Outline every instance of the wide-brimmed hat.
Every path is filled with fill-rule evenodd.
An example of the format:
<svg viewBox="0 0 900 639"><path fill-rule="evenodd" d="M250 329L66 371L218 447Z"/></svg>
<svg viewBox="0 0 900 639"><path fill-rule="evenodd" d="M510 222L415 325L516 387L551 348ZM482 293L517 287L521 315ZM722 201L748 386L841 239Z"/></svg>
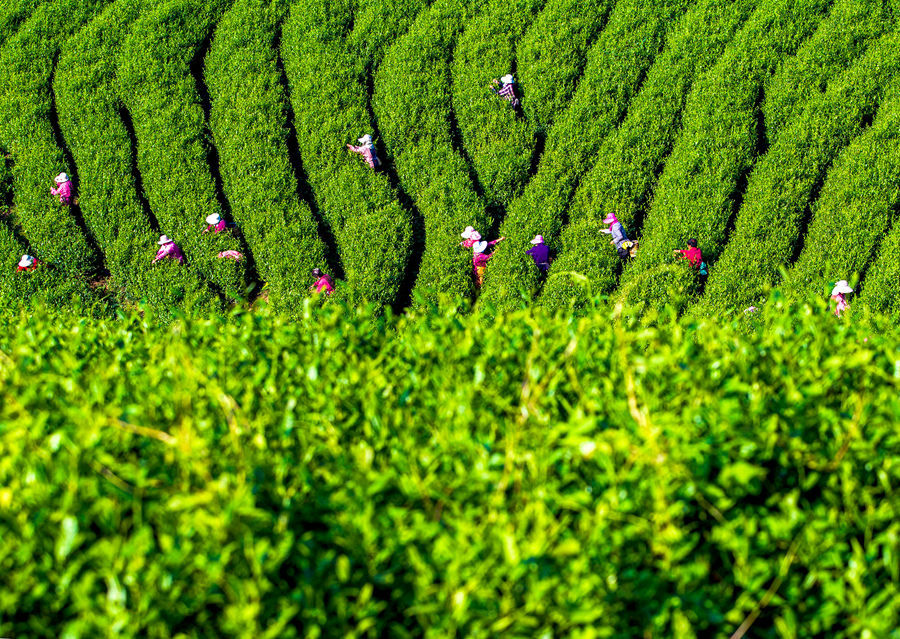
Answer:
<svg viewBox="0 0 900 639"><path fill-rule="evenodd" d="M473 226L467 226L461 235L462 238L466 239L470 239L472 235L472 234L476 232Z"/></svg>
<svg viewBox="0 0 900 639"><path fill-rule="evenodd" d="M542 235L536 235L530 242L530 243L535 245L544 243L544 239Z"/></svg>
<svg viewBox="0 0 900 639"><path fill-rule="evenodd" d="M854 289L849 286L847 280L842 280L837 282L832 290L832 296L839 294L845 294L852 293Z"/></svg>
<svg viewBox="0 0 900 639"><path fill-rule="evenodd" d="M214 225L218 224L221 220L221 216L217 213L214 213L207 216L205 220L208 225Z"/></svg>
<svg viewBox="0 0 900 639"><path fill-rule="evenodd" d="M615 213L610 213L604 218L603 223L606 224L613 224L618 222L617 217Z"/></svg>
<svg viewBox="0 0 900 639"><path fill-rule="evenodd" d="M477 241L473 246L473 253L482 253L486 250L488 243L485 241Z"/></svg>
<svg viewBox="0 0 900 639"><path fill-rule="evenodd" d="M70 180L69 176L64 172L55 177L55 182L58 184L66 182Z"/></svg>
<svg viewBox="0 0 900 639"><path fill-rule="evenodd" d="M369 134L365 134L365 135L359 138L358 137L358 142L365 144L371 144L373 140L372 136Z"/></svg>
<svg viewBox="0 0 900 639"><path fill-rule="evenodd" d="M173 242L173 240L169 238L165 235L162 235L157 243L159 245L165 245Z"/></svg>
<svg viewBox="0 0 900 639"><path fill-rule="evenodd" d="M26 268L31 267L34 263L34 257L27 255L23 255L20 260L18 264L19 267Z"/></svg>
<svg viewBox="0 0 900 639"><path fill-rule="evenodd" d="M507 74L500 78L501 83L509 84L514 83L514 78L512 74Z"/></svg>

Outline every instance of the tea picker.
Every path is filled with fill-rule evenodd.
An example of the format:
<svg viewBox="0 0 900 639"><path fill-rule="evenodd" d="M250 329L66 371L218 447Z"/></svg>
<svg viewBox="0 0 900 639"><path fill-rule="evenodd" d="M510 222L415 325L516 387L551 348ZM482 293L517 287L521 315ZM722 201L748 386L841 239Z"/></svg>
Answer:
<svg viewBox="0 0 900 639"><path fill-rule="evenodd" d="M512 74L508 74L498 79L493 79L489 88L494 94L507 100L513 108L518 107L520 103L515 93L515 81Z"/></svg>
<svg viewBox="0 0 900 639"><path fill-rule="evenodd" d="M206 226L203 232L209 232L218 233L222 232L226 229L227 225L226 221L217 213L214 213L206 217Z"/></svg>
<svg viewBox="0 0 900 639"><path fill-rule="evenodd" d="M23 255L17 265L17 272L30 271L34 271L41 262L32 256L27 255Z"/></svg>
<svg viewBox="0 0 900 639"><path fill-rule="evenodd" d="M328 295L335 291L333 278L329 275L323 272L318 268L313 268L310 274L318 280L310 287L310 290L319 293L325 291Z"/></svg>
<svg viewBox="0 0 900 639"><path fill-rule="evenodd" d="M370 167L374 169L381 164L381 163L376 154L373 142L373 138L370 134L366 134L357 140L359 141L361 146L354 146L350 144L346 144L347 148L354 152L362 155Z"/></svg>
<svg viewBox="0 0 900 639"><path fill-rule="evenodd" d="M51 195L58 196L61 204L68 206L72 204L72 184L71 180L67 174L63 172L54 178L55 183L58 185L57 188L51 188L50 191Z"/></svg>
<svg viewBox="0 0 900 639"><path fill-rule="evenodd" d="M183 265L184 261L184 257L180 248L169 238L165 235L162 235L157 243L160 246L155 257L151 263L155 263L160 260L168 258L174 259Z"/></svg>
<svg viewBox="0 0 900 639"><path fill-rule="evenodd" d="M461 235L464 239L459 245L465 248L473 248L476 243L482 240L481 234L472 227L468 225ZM487 246L491 247L506 239L505 236L487 243Z"/></svg>
<svg viewBox="0 0 900 639"><path fill-rule="evenodd" d="M840 317L842 312L848 309L849 305L846 301L845 295L852 293L855 290L849 286L847 280L841 280L836 283L831 292L831 300L835 301L837 304L834 312L836 316Z"/></svg>
<svg viewBox="0 0 900 639"><path fill-rule="evenodd" d="M547 272L550 267L550 252L544 241L543 235L537 235L529 242L534 246L525 253L530 256L534 261L536 266L543 272Z"/></svg>
<svg viewBox="0 0 900 639"><path fill-rule="evenodd" d="M483 241L476 241L473 245L473 271L476 281L476 285L480 288L483 283L483 279L485 268L492 255L485 252L489 246L494 246L506 238L502 237L491 242Z"/></svg>
<svg viewBox="0 0 900 639"><path fill-rule="evenodd" d="M610 213L604 218L603 223L609 225L609 229L601 229L601 233L612 235L611 242L615 247L620 258L624 260L630 257L634 257L637 246L637 242L632 241L626 236L623 225L619 222L615 213Z"/></svg>
<svg viewBox="0 0 900 639"><path fill-rule="evenodd" d="M688 249L675 250L674 254L682 259L686 259L693 268L696 268L703 282L708 275L707 264L703 261L702 253L698 246L698 241L693 238L687 240Z"/></svg>

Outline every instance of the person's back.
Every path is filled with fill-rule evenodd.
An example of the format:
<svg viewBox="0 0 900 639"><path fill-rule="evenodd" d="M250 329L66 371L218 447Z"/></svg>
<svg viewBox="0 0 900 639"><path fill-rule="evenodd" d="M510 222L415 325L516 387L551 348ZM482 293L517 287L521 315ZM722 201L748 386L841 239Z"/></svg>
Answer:
<svg viewBox="0 0 900 639"><path fill-rule="evenodd" d="M687 242L689 248L678 251L684 259L688 261L693 268L700 269L703 259L701 250L698 247L697 239L689 239Z"/></svg>
<svg viewBox="0 0 900 639"><path fill-rule="evenodd" d="M549 249L546 245L542 236L538 234L531 242L534 246L525 253L532 257L537 267L543 271L547 271L549 268L549 257L550 253Z"/></svg>

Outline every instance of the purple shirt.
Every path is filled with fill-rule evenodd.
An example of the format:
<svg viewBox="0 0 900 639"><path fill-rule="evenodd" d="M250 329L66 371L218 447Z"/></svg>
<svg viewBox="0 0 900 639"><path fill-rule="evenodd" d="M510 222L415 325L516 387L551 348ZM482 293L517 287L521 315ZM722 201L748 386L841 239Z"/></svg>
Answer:
<svg viewBox="0 0 900 639"><path fill-rule="evenodd" d="M372 169L381 164L375 152L374 148L367 145L361 146L354 146L350 145L349 147L351 151L361 154L365 159Z"/></svg>
<svg viewBox="0 0 900 639"><path fill-rule="evenodd" d="M525 252L532 257L537 267L544 271L549 270L549 249L545 244L541 243L534 246L529 250Z"/></svg>
<svg viewBox="0 0 900 639"><path fill-rule="evenodd" d="M153 262L166 258L172 258L177 260L182 264L184 261L184 257L179 247L173 242L171 242L160 247Z"/></svg>
<svg viewBox="0 0 900 639"><path fill-rule="evenodd" d="M491 256L490 254L482 253L477 253L473 255L473 266L475 269L486 266L487 262L490 260Z"/></svg>
<svg viewBox="0 0 900 639"><path fill-rule="evenodd" d="M225 230L227 226L226 220L221 220L215 225L207 225L206 231L211 231L215 233L221 232Z"/></svg>
<svg viewBox="0 0 900 639"><path fill-rule="evenodd" d="M62 183L55 189L51 189L51 193L54 195L58 195L61 203L68 206L71 202L72 192L72 184L71 179Z"/></svg>

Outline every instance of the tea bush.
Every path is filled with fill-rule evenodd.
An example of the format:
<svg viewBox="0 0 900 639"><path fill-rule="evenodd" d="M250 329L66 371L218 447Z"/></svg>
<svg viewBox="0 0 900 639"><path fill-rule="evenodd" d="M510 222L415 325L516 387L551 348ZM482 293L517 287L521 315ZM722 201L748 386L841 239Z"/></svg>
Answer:
<svg viewBox="0 0 900 639"><path fill-rule="evenodd" d="M664 43L668 24L682 13L688 4L687 0L647 3L637 0L624 0L617 3L602 34L591 50L587 67L571 104L552 129L538 172L528 185L522 196L511 205L500 228L500 234L508 238L504 244L498 246L487 272L481 300L501 309L508 309L519 303L520 293L537 287L539 273L530 256L524 253L535 234L542 234L549 246L556 248L569 200L583 174L591 167L604 140L614 129L626 111L634 92Z"/></svg>
<svg viewBox="0 0 900 639"><path fill-rule="evenodd" d="M872 312L891 316L895 322L900 321L900 288L898 284L900 280L900 224L896 224L896 214L891 229L884 237L878 248L878 253L866 275L860 296L860 302Z"/></svg>
<svg viewBox="0 0 900 639"><path fill-rule="evenodd" d="M737 216L735 227L715 271L711 275L702 303L702 312L717 314L727 310L739 310L758 302L778 276L778 268L788 265L801 234L804 215L817 184L821 184L833 160L855 135L860 133L876 112L886 89L900 69L900 36L891 32L872 44L850 69L829 84L827 91L811 100L801 116L795 119L756 166L748 184L744 203Z"/></svg>
<svg viewBox="0 0 900 639"><path fill-rule="evenodd" d="M257 272L270 286L270 303L284 310L297 309L311 282L309 270L324 265L324 249L310 206L298 198L296 181L290 162L285 124L287 107L275 45L277 31L287 12L287 2L264 2L260 0L237 0L218 23L206 62L205 76L211 100L210 124L220 157L223 184L234 218L253 253Z"/></svg>
<svg viewBox="0 0 900 639"><path fill-rule="evenodd" d="M170 259L151 267L159 232L150 213L142 206L133 169L134 161L132 145L128 131L120 116L121 103L115 76L124 41L143 4L139 0L117 0L66 43L61 53L54 85L58 101L60 128L79 169L79 206L86 224L104 255L104 262L121 302L147 303L163 316L173 310L207 313L219 309L216 293L192 265L181 266Z"/></svg>
<svg viewBox="0 0 900 639"><path fill-rule="evenodd" d="M367 80L367 60L346 42L352 19L351 2L329 3L318 0L306 0L292 5L290 18L285 26L283 43L285 66L291 85L291 97L303 165L325 222L334 236L340 261L352 296L358 300L367 299L390 305L395 299L413 250L411 215L403 209L383 167L374 173L361 157L345 148L347 143L357 145L361 135L375 133L368 109ZM400 29L402 24L376 20L385 30ZM381 2L379 6L388 7L392 2Z"/></svg>
<svg viewBox="0 0 900 639"><path fill-rule="evenodd" d="M475 191L465 160L454 147L451 114L450 68L451 54L459 31L483 3L460 0L437 0L418 16L408 32L397 40L387 52L374 79L373 107L387 152L386 161L394 165L402 187L414 200L424 222L425 244L414 289L431 300L435 291L462 295L471 291L471 251L459 248L459 234L468 224L484 230L490 228L490 219L483 200Z"/></svg>
<svg viewBox="0 0 900 639"><path fill-rule="evenodd" d="M836 281L862 275L877 256L877 250L891 228L900 200L900 96L895 85L889 97L879 106L877 118L869 129L855 139L836 161L815 204L801 254L790 270L789 287L798 296L827 293ZM864 287L870 288L867 280Z"/></svg>
<svg viewBox="0 0 900 639"><path fill-rule="evenodd" d="M38 315L5 321L0 329L0 564L0 632L5 636L234 637L728 637L756 613L752 637L891 637L899 608L896 528L900 401L900 341L838 321L822 304L788 310L774 305L757 315L754 331L723 322L677 323L663 316L647 329L618 323L606 309L581 320L534 311L487 318L435 312L399 319L334 305L291 322L252 314L158 326L151 315L102 322Z"/></svg>
<svg viewBox="0 0 900 639"><path fill-rule="evenodd" d="M71 209L60 204L58 198L50 194L54 177L63 171L75 177L75 166L68 166L51 121L55 110L51 84L56 59L64 42L106 5L106 0L54 0L42 4L12 38L7 41L0 55L0 146L8 150L13 160L16 214L35 256L52 265L58 273L73 277L89 275L98 265L98 259L76 221ZM75 188L73 195L78 195L78 181L73 181Z"/></svg>
<svg viewBox="0 0 900 639"><path fill-rule="evenodd" d="M821 23L817 30L801 47L795 56L787 58L773 79L765 88L765 98L762 107L768 141L774 143L781 131L785 130L793 119L800 116L805 105L815 94L822 92L831 81L849 66L864 51L871 41L893 26L889 8L878 0L836 0L829 14Z"/></svg>
<svg viewBox="0 0 900 639"><path fill-rule="evenodd" d="M584 288L577 283L576 274L588 277L596 293L609 293L614 289L620 261L606 234L599 234L605 214L614 211L634 238L637 223L649 205L655 183L675 140L687 96L696 79L713 65L729 42L757 5L757 0L706 0L691 7L672 28L664 49L650 69L639 93L633 98L624 121L604 142L597 154L597 161L581 181L573 197L568 213L569 224L560 237L559 255L554 265L554 276L547 281L542 292L542 304L565 307L573 300L579 307L588 300Z"/></svg>
<svg viewBox="0 0 900 639"><path fill-rule="evenodd" d="M716 64L692 89L682 119L682 129L665 166L644 224L638 256L623 272L621 283L628 286L632 299L663 304L672 289L695 286L686 270L669 268L673 249L683 248L686 238L697 237L706 258L714 263L726 239L727 224L736 206L740 182L756 160L759 135L760 102L763 86L784 59L795 53L820 22L831 2L823 0L779 0L761 4Z"/></svg>
<svg viewBox="0 0 900 639"><path fill-rule="evenodd" d="M247 251L231 234L208 235L203 233L206 217L213 213L224 214L216 195L216 189L209 163L210 141L195 79L191 74L192 61L229 5L231 0L161 0L145 7L126 40L117 74L120 96L132 118L137 139L137 161L150 206L160 226L160 231L176 241L183 250L186 258L201 274L231 298L244 297L247 259L240 261L217 258L218 253L225 250Z"/></svg>
<svg viewBox="0 0 900 639"><path fill-rule="evenodd" d="M471 20L462 34L454 51L452 73L453 109L465 151L473 166L488 204L502 209L519 196L527 181L536 149L537 126L534 120L525 119L505 101L488 90L492 79L501 77L517 67L516 45L543 5L545 0L496 0L489 3L481 13ZM519 100L524 98L518 85Z"/></svg>
<svg viewBox="0 0 900 639"><path fill-rule="evenodd" d="M0 48L2 48L9 39L14 36L23 23L25 23L38 5L41 4L41 0L22 0L20 1L11 1L3 3L0 7Z"/></svg>
<svg viewBox="0 0 900 639"><path fill-rule="evenodd" d="M520 85L522 107L532 125L546 136L547 130L567 108L587 64L589 51L600 35L614 4L614 0L546 0L543 8L516 47L516 75Z"/></svg>

